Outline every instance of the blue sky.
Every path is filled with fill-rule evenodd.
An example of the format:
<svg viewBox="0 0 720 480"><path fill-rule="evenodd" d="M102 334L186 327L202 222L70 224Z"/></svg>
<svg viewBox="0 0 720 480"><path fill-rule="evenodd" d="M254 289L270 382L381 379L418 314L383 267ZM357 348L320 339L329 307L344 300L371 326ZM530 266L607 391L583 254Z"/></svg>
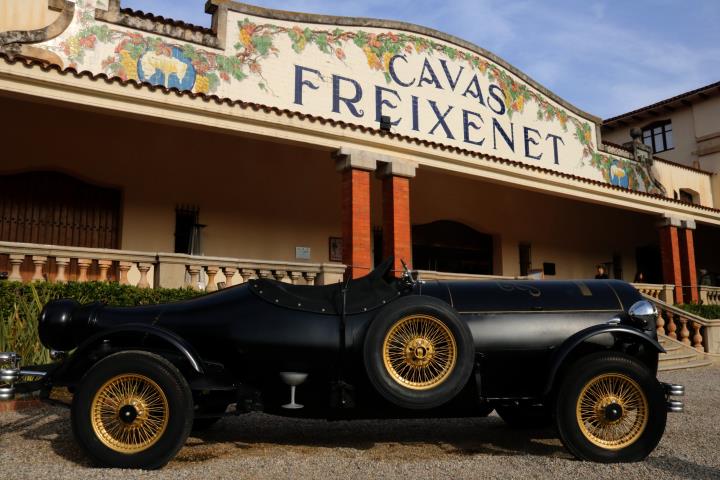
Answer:
<svg viewBox="0 0 720 480"><path fill-rule="evenodd" d="M710 83L720 81L720 0L581 0L512 1L508 0L317 0L284 1L280 0L253 0L252 4L271 8L346 16L382 18L405 21L441 30L477 44L503 58L560 96L590 113L607 118ZM123 0L121 5L199 25L209 26L210 16L204 13L204 0Z"/></svg>

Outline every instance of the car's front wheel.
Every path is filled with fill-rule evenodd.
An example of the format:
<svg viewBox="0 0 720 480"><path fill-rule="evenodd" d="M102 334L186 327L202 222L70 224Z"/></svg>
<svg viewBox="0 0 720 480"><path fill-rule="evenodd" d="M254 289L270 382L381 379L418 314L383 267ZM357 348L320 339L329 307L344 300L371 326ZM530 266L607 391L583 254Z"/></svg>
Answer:
<svg viewBox="0 0 720 480"><path fill-rule="evenodd" d="M641 362L630 356L614 352L603 352L586 357L577 362L566 374L558 392L556 406L556 420L561 439L568 450L580 459L604 463L641 461L651 453L660 441L665 428L667 414L663 389L652 372Z"/></svg>
<svg viewBox="0 0 720 480"><path fill-rule="evenodd" d="M155 469L164 466L180 449L189 435L193 419L193 408L192 397L188 384L180 372L167 360L157 355L141 351L129 351L113 354L99 361L83 377L74 396L71 413L72 426L75 437L88 454L100 465L109 467Z"/></svg>

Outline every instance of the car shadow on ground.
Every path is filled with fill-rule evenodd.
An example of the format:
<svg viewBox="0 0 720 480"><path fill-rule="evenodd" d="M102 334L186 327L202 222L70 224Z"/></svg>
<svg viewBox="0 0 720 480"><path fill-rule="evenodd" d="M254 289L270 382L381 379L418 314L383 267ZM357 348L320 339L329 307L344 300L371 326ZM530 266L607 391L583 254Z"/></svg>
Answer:
<svg viewBox="0 0 720 480"><path fill-rule="evenodd" d="M83 466L92 466L90 461L74 440L71 429L70 420L70 412L68 408L44 405L43 407L26 409L16 412L16 420L0 423L0 430L4 434L18 434L24 438L31 440L37 440L49 442L51 449L61 457ZM28 451L28 455L33 454Z"/></svg>
<svg viewBox="0 0 720 480"><path fill-rule="evenodd" d="M253 450L264 451L271 445L285 447L297 452L311 452L326 448L341 448L358 451L366 451L369 456L379 455L384 459L426 458L447 455L466 455L486 454L509 455L537 455L570 458L552 429L512 429L497 417L449 419L398 419L335 421L297 419L258 414L251 414L246 416L225 418L213 428L203 432L193 434L178 458L181 462L185 456L192 458L205 452L213 452L221 456L222 450L241 449L250 454Z"/></svg>
<svg viewBox="0 0 720 480"><path fill-rule="evenodd" d="M272 450L277 449L277 453L292 451L297 453L318 454L323 448L343 448L377 458L390 459L434 458L451 455L469 456L479 454L508 455L536 455L572 458L562 446L553 429L512 429L497 417L448 419L408 419L337 421L313 420L280 417L263 414L247 414L241 416L224 418L212 428L202 433L193 433L176 458L176 462L199 462L242 452L251 456L272 454ZM0 423L3 433L20 435L25 439L47 441L57 455L78 465L93 466L76 443L72 435L69 409L53 406L20 411L14 420Z"/></svg>
<svg viewBox="0 0 720 480"><path fill-rule="evenodd" d="M645 461L653 467L678 477L687 477L691 471L694 479L720 479L720 469L695 463L673 456L664 456L650 457Z"/></svg>

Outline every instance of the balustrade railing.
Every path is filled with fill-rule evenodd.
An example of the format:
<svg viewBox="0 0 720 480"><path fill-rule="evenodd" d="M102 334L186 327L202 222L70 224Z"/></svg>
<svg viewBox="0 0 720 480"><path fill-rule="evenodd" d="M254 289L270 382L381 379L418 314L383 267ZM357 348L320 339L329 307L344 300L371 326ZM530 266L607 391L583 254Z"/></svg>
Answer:
<svg viewBox="0 0 720 480"><path fill-rule="evenodd" d="M655 305L659 314L656 326L657 333L679 341L684 344L693 347L699 351L711 353L720 353L720 320L705 319L646 294L645 297Z"/></svg>
<svg viewBox="0 0 720 480"><path fill-rule="evenodd" d="M290 284L309 285L337 283L342 279L345 268L343 264L290 262L185 255L181 254L158 254L158 262L161 266L159 270L161 286L166 287L188 286L195 289L214 291L220 288L240 284L255 278L269 278Z"/></svg>
<svg viewBox="0 0 720 480"><path fill-rule="evenodd" d="M714 305L720 305L720 287L713 286L701 285L699 288L700 295L700 299L703 304Z"/></svg>
<svg viewBox="0 0 720 480"><path fill-rule="evenodd" d="M90 281L115 281L121 284L130 284L146 288L152 286L156 259L156 255L145 252L35 244L7 242L0 242L0 271L9 266L8 281L48 281L62 283L69 281L85 282Z"/></svg>
<svg viewBox="0 0 720 480"><path fill-rule="evenodd" d="M7 242L0 242L0 272L7 271L7 280L27 282L35 281L64 282L110 281L146 288L159 287L172 288L187 287L209 291L246 282L252 278L271 278L288 283L306 285L335 283L341 280L345 269L345 265L333 263L309 263L199 256L178 254L143 252Z"/></svg>
<svg viewBox="0 0 720 480"><path fill-rule="evenodd" d="M674 285L639 283L633 283L633 286L643 294L649 296L666 303L674 303Z"/></svg>

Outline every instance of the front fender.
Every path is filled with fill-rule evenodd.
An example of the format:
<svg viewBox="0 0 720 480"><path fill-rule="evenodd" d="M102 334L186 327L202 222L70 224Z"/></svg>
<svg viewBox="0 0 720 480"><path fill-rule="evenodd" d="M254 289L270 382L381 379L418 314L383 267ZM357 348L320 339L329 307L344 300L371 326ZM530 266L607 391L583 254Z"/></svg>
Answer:
<svg viewBox="0 0 720 480"><path fill-rule="evenodd" d="M616 335L617 334L629 335L636 338L645 344L652 347L659 353L665 353L665 350L656 339L647 336L640 330L633 327L622 325L612 325L602 324L587 328L576 333L563 342L563 343L552 358L550 370L543 393L545 396L549 394L555 381L558 372L566 359L574 349L589 339L598 335L609 333Z"/></svg>
<svg viewBox="0 0 720 480"><path fill-rule="evenodd" d="M61 378L71 374L76 364L81 363L83 359L103 341L112 339L129 333L138 335L136 347L142 348L149 336L163 341L172 347L189 362L190 366L197 373L202 375L205 371L205 366L200 356L188 342L173 332L157 326L146 324L124 324L113 328L102 331L90 337L81 343L75 351L56 371L53 377Z"/></svg>

